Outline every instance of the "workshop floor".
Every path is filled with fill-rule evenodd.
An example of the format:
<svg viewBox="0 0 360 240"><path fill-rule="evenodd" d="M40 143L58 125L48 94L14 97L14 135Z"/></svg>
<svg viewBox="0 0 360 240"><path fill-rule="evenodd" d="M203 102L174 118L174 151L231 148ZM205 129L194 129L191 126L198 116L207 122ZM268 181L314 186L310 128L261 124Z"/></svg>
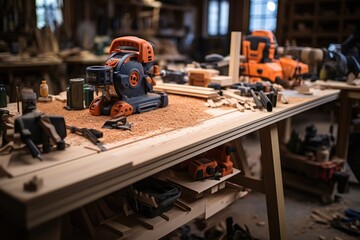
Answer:
<svg viewBox="0 0 360 240"><path fill-rule="evenodd" d="M360 185L352 174L349 193L342 194L338 194L335 202L328 204L322 203L320 197L289 188L284 188L286 221L286 226L288 239L305 240L319 239L326 240L345 240L360 239L359 237L353 237L349 235L331 227L330 224L324 224L316 223L311 217L313 210L319 210L330 215L337 213L343 214L344 210L350 208L360 211ZM223 216L232 216L234 224L248 227L253 238L262 240L269 239L269 234L265 195L261 193L253 191L243 198L239 200L232 205ZM317 128L319 133L327 134L331 123L336 114L330 114L328 110L335 106L329 105L311 112L307 112L299 116L292 118L292 124L293 128L300 133L304 131L307 125L314 123ZM260 147L257 134L250 134L243 139L244 147L247 153L249 164L254 175L261 175L261 170L259 161L260 153ZM204 232L199 232L196 228L196 224L189 224L191 229L190 234L203 237L199 239L209 239L209 237L204 237ZM224 231L224 222L217 225L217 229ZM334 124L334 133L336 136L337 128ZM184 239L198 239L196 238L181 238Z"/></svg>

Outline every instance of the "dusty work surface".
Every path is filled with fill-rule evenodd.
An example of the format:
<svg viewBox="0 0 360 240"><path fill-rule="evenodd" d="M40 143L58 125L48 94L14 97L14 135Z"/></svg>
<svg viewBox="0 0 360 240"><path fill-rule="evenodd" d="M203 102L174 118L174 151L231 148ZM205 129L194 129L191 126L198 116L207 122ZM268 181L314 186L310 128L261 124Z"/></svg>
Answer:
<svg viewBox="0 0 360 240"><path fill-rule="evenodd" d="M211 114L207 113L208 107L204 106L205 101L201 99L174 95L169 95L169 104L167 107L139 114L135 114L127 117L127 120L132 126L131 130L107 129L101 129L102 125L111 118L108 116L94 116L89 113L88 109L73 111L68 111L63 108L66 104L58 101L54 101L49 103L38 103L38 110L45 113L64 116L67 125L75 126L79 128L94 128L100 130L104 133L104 137L101 140L104 144L116 142L129 139L130 138L135 139L141 137L147 137L170 131L176 129L193 126L204 120L211 118ZM76 146L87 142L87 140L75 134L69 133L65 141L71 145Z"/></svg>

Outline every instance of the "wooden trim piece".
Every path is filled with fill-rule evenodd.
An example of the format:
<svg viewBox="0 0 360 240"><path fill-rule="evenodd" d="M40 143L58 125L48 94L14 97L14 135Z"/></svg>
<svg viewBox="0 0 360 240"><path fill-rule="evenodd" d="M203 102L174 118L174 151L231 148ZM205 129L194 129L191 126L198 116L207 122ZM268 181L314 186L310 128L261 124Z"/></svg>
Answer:
<svg viewBox="0 0 360 240"><path fill-rule="evenodd" d="M233 84L234 83L238 83L239 81L239 67L240 61L239 59L240 55L241 37L242 33L240 32L235 32L235 31L231 33L231 37L230 56L229 75L232 79Z"/></svg>
<svg viewBox="0 0 360 240"><path fill-rule="evenodd" d="M161 83L163 84L158 83L153 87L154 91L163 91L167 93L170 93L182 95L204 98L208 99L209 98L215 98L219 96L218 92L211 88L199 87L195 86L181 85L175 84Z"/></svg>

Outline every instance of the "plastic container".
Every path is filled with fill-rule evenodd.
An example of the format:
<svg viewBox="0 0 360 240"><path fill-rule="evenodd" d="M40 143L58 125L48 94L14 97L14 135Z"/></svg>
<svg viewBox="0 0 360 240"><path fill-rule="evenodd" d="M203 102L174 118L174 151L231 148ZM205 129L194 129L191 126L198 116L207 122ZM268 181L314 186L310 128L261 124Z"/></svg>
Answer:
<svg viewBox="0 0 360 240"><path fill-rule="evenodd" d="M43 97L48 97L49 91L49 90L46 80L42 80L42 83L40 85L40 96Z"/></svg>

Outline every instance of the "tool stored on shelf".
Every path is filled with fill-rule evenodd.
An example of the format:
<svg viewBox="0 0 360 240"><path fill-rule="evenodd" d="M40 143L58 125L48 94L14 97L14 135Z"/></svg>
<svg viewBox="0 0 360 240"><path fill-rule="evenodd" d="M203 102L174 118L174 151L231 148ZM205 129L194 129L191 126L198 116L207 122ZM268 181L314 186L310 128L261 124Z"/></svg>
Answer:
<svg viewBox="0 0 360 240"><path fill-rule="evenodd" d="M94 144L102 151L106 151L106 149L101 143L99 139L103 137L103 133L102 132L95 129L87 128L80 128L73 126L68 126L67 124L66 128L69 129L71 133L75 133L86 138L92 142Z"/></svg>
<svg viewBox="0 0 360 240"><path fill-rule="evenodd" d="M153 93L153 87L156 83L152 78L160 74L157 65L154 65L154 46L149 42L140 38L132 36L118 37L111 43L110 50L110 54L104 66L91 66L86 68L86 82L91 85L95 85L96 89L102 89L103 95L94 99L90 105L89 110L92 115L109 115L112 117L127 116L135 113L139 113L156 109L160 107L166 107L168 104L168 96L164 93Z"/></svg>
<svg viewBox="0 0 360 240"><path fill-rule="evenodd" d="M230 154L236 150L232 146L223 145L214 148L210 150L205 154L211 159L216 160L218 164L218 173L219 171L221 177L228 175L233 173L233 161L232 163Z"/></svg>
<svg viewBox="0 0 360 240"><path fill-rule="evenodd" d="M180 198L181 192L180 188L174 185L158 179L150 177L135 183L123 191L123 193L132 209L143 216L148 218L152 218L158 216L162 216L163 213L169 210L173 207L175 202Z"/></svg>
<svg viewBox="0 0 360 240"><path fill-rule="evenodd" d="M233 173L233 163L231 160L230 154L235 150L231 146L221 145L210 150L205 153L184 162L179 165L180 169L186 169L193 180L202 180L208 178L212 178L219 179L219 178Z"/></svg>
<svg viewBox="0 0 360 240"><path fill-rule="evenodd" d="M201 180L212 177L214 176L218 169L218 164L216 160L205 158L198 158L200 159L195 158L197 159L192 159L188 162L187 169L188 172L191 177L195 180Z"/></svg>

